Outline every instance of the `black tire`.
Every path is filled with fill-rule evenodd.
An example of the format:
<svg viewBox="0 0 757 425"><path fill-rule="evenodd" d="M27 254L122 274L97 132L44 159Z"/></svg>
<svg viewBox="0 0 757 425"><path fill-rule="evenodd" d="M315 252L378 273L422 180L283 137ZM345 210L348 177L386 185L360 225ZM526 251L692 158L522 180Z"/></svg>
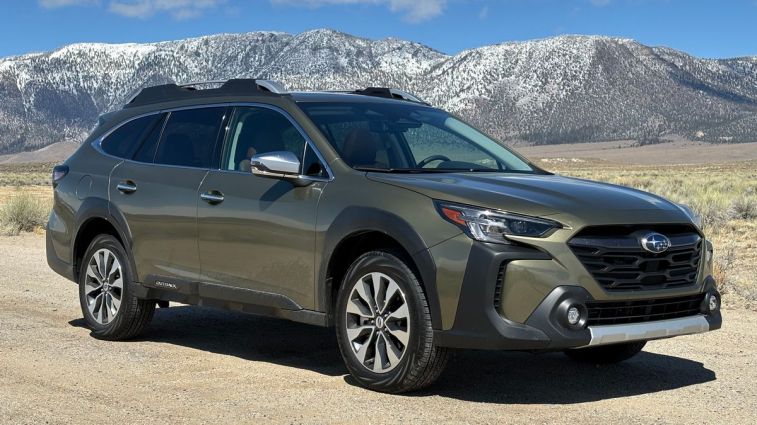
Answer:
<svg viewBox="0 0 757 425"><path fill-rule="evenodd" d="M634 342L593 347L580 349L566 350L565 353L568 357L576 361L595 364L611 364L621 362L634 356L640 352L646 344L646 341Z"/></svg>
<svg viewBox="0 0 757 425"><path fill-rule="evenodd" d="M79 276L79 292L80 304L85 322L92 331L92 335L98 339L111 340L124 340L132 338L142 333L149 324L154 314L155 308L155 302L150 300L140 300L134 294L134 288L133 273L127 253L119 241L111 235L104 234L94 237L81 261ZM121 304L114 318L106 324L100 324L87 307L85 291L85 285L87 278L87 270L90 259L101 249L105 249L111 252L121 265L121 276L123 283L121 294Z"/></svg>
<svg viewBox="0 0 757 425"><path fill-rule="evenodd" d="M351 375L364 387L381 392L398 393L416 390L429 386L439 377L447 363L448 350L434 345L433 333L430 312L422 286L413 272L399 257L387 252L373 251L362 255L353 262L342 281L337 300L335 318L338 343L344 361ZM347 304L353 285L362 277L371 272L380 272L392 278L404 294L410 320L408 326L409 334L403 357L393 369L384 373L376 373L364 367L356 357L346 334Z"/></svg>

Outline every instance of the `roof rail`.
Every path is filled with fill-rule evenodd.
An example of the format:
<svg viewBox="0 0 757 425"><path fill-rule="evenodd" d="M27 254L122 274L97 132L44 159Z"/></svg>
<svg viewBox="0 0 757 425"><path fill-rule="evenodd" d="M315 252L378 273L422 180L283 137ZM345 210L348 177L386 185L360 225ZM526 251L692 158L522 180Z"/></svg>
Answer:
<svg viewBox="0 0 757 425"><path fill-rule="evenodd" d="M356 90L350 93L361 95L380 97L403 100L427 105L431 105L415 95L408 92L393 88L379 87L368 87L361 90Z"/></svg>
<svg viewBox="0 0 757 425"><path fill-rule="evenodd" d="M174 84L166 84L144 88L125 105L125 107L132 107L162 102L195 98L199 96L250 95L278 95L287 93L285 87L279 83L271 80L247 79L232 79L225 81L212 81L196 82L178 85ZM201 89L197 87L214 85L219 87Z"/></svg>

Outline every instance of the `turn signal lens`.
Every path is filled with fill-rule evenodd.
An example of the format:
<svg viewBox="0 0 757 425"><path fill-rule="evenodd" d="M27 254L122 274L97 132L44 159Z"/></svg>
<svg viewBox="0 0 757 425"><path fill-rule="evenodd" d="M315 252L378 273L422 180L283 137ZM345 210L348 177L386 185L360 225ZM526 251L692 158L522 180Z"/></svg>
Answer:
<svg viewBox="0 0 757 425"><path fill-rule="evenodd" d="M466 221L462 218L462 212L457 210L449 209L451 208L442 207L441 210L445 217L452 222L463 226L467 225Z"/></svg>

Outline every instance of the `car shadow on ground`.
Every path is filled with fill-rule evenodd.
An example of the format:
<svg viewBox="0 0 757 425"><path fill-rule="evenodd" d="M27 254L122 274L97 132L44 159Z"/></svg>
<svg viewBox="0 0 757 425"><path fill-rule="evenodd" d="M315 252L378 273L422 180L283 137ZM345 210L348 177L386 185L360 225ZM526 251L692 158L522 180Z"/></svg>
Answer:
<svg viewBox="0 0 757 425"><path fill-rule="evenodd" d="M431 388L408 395L412 397L439 396L478 402L512 404L565 404L586 402L660 392L716 380L716 374L701 363L683 358L647 352L643 352L630 360L619 364L598 366L573 362L560 353L537 354L509 352L462 350L454 352L444 373ZM348 374L340 356L333 330L319 327L234 312L190 306L179 306L166 309L158 309L150 328L137 340L171 344L247 359L305 369L330 376L344 376L345 383L359 385ZM71 326L84 327L82 318L70 322Z"/></svg>

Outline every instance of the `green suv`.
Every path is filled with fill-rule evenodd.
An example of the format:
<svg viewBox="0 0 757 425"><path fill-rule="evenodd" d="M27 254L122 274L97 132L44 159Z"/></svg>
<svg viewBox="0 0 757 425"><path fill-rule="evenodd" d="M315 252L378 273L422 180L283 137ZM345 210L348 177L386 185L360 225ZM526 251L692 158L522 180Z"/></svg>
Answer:
<svg viewBox="0 0 757 425"><path fill-rule="evenodd" d="M365 387L384 392L403 392L428 386L440 375L452 348L562 351L575 360L605 363L622 361L639 352L647 340L708 331L721 327L720 298L712 273L712 250L691 210L651 194L619 186L559 176L543 170L453 115L432 107L408 93L385 87L348 92L286 92L279 84L265 80L231 80L214 87L163 85L144 89L120 110L106 115L79 150L53 171L54 205L47 227L47 260L52 269L78 283L82 315L96 338L119 340L134 337L146 328L157 306L167 308L170 302L218 307L335 328L340 350L349 372Z"/></svg>

